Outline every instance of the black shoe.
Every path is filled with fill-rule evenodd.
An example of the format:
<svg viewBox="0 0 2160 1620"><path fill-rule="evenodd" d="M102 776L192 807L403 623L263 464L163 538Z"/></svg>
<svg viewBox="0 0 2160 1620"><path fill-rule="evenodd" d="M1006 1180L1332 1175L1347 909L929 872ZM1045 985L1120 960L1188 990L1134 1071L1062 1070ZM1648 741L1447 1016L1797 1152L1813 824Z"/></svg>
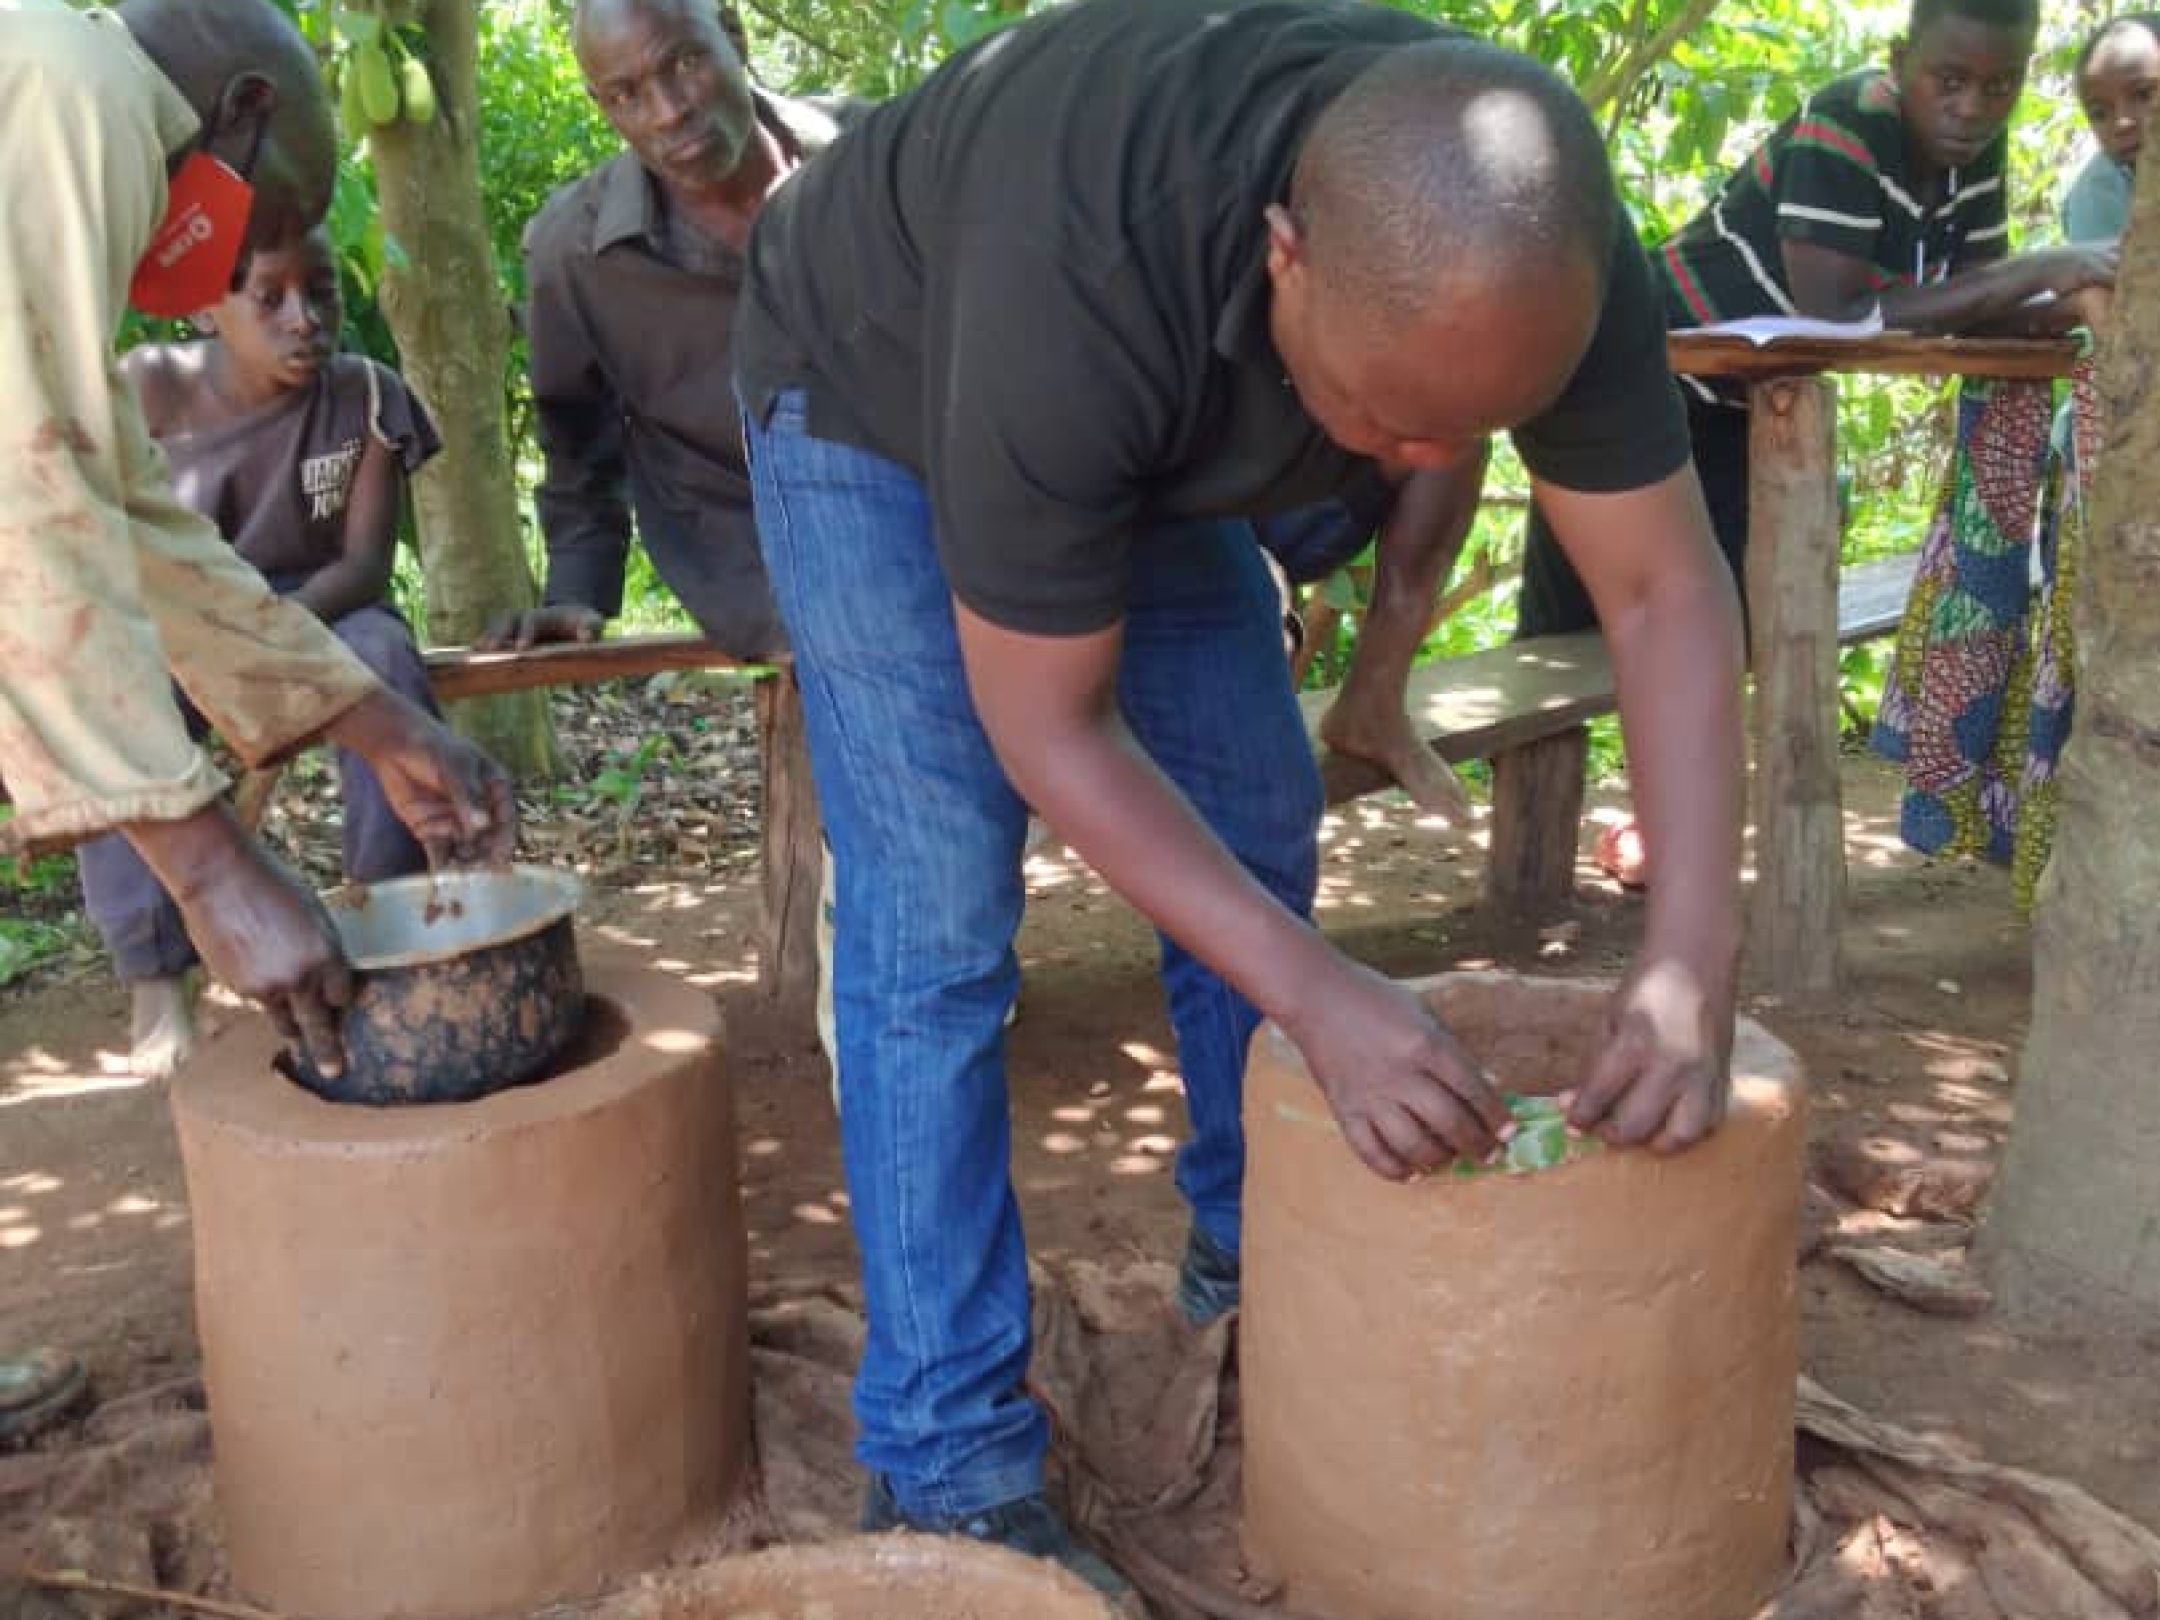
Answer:
<svg viewBox="0 0 2160 1620"><path fill-rule="evenodd" d="M1179 1269L1176 1298L1179 1309L1191 1326L1203 1327L1238 1308L1241 1300L1241 1258L1225 1249L1195 1224L1190 1228L1186 1249Z"/></svg>
<svg viewBox="0 0 2160 1620"><path fill-rule="evenodd" d="M904 1512L881 1477L873 1476L865 1494L859 1528L870 1533L905 1529L930 1534L958 1536L1005 1547L1028 1556L1053 1560L1114 1603L1132 1598L1134 1589L1115 1569L1076 1538L1060 1516L1039 1492L973 1513L942 1519L911 1516Z"/></svg>

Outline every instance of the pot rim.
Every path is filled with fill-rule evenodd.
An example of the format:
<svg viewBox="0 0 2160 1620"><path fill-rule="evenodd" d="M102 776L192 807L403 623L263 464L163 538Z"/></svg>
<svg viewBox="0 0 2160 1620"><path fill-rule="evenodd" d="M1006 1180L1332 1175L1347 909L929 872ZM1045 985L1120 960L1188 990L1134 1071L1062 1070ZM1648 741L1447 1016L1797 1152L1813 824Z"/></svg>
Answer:
<svg viewBox="0 0 2160 1620"><path fill-rule="evenodd" d="M509 878L531 887L554 892L530 916L484 937L436 947L419 947L393 952L347 953L353 968L362 973L432 965L468 957L541 934L568 920L584 897L584 883L573 874L537 864L516 863L500 868L480 867L424 872L364 885L349 885L327 897L332 912L357 910L379 896L399 897L409 893L454 897L458 891Z"/></svg>

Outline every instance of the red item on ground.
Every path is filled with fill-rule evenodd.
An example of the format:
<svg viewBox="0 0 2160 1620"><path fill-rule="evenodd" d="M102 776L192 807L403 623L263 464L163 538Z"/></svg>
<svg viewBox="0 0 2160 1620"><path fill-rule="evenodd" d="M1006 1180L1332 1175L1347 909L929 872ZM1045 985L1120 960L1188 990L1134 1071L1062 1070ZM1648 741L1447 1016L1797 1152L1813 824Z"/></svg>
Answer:
<svg viewBox="0 0 2160 1620"><path fill-rule="evenodd" d="M1596 839L1593 855L1595 864L1624 888L1639 891L1647 886L1647 859L1638 824L1630 819L1603 828Z"/></svg>

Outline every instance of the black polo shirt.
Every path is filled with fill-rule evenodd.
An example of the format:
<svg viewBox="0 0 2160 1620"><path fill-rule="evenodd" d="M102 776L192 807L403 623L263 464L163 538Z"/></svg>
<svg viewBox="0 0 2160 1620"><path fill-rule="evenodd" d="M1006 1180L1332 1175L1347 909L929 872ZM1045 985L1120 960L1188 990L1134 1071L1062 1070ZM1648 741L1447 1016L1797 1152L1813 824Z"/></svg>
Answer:
<svg viewBox="0 0 2160 1620"><path fill-rule="evenodd" d="M1296 154L1319 112L1384 51L1450 32L1416 17L1354 0L1081 0L1004 30L951 60L914 92L876 110L766 205L753 236L735 349L742 394L762 420L783 388L805 388L811 433L867 449L914 470L928 485L942 562L955 593L976 612L1011 629L1053 634L1098 630L1122 614L1131 546L1145 528L1182 517L1271 514L1329 496L1371 465L1333 445L1301 407L1269 339L1265 205L1286 199ZM1615 237L1608 307L1588 355L1556 406L1514 434L1526 462L1542 478L1584 491L1634 488L1669 475L1689 454L1684 419L1665 363L1663 320L1641 251L1625 221Z"/></svg>

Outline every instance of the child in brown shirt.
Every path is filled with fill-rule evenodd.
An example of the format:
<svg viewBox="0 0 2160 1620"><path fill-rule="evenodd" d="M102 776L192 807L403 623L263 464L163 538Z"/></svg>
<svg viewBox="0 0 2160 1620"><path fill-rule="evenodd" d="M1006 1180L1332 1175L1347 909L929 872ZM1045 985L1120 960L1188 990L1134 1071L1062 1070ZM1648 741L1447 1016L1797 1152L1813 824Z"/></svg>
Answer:
<svg viewBox="0 0 2160 1620"><path fill-rule="evenodd" d="M434 711L426 673L410 629L387 600L404 479L440 447L433 423L397 375L368 359L336 350L342 315L335 260L320 229L292 242L255 253L233 291L195 323L211 335L202 341L140 346L122 359L182 500L213 522L278 591L314 611L391 689ZM175 906L124 838L109 835L80 847L85 905L133 996L134 1067L150 1078L169 1074L192 1038L186 975L197 959ZM375 776L357 756L340 752L344 868L352 881L373 881L425 869L425 854L390 809Z"/></svg>

